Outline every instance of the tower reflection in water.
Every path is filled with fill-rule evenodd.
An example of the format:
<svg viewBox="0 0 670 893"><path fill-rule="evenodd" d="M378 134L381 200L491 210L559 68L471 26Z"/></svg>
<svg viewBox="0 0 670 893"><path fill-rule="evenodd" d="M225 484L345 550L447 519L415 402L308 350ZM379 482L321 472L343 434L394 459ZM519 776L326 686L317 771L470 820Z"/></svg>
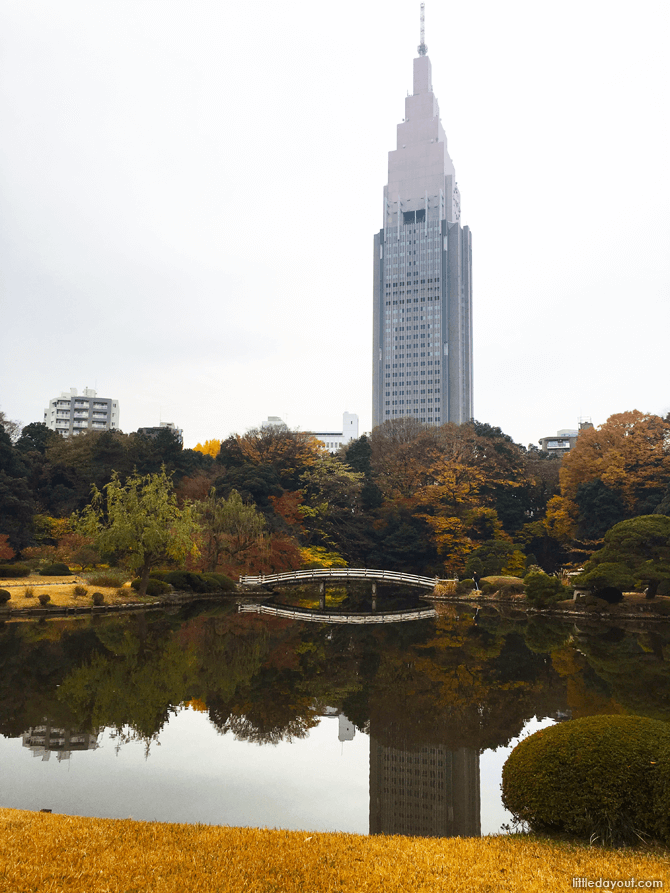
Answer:
<svg viewBox="0 0 670 893"><path fill-rule="evenodd" d="M400 733L391 744L381 744L371 728L370 743L370 807L369 834L445 837L462 836L475 837L481 836L479 752L465 747L452 752L443 746L410 747Z"/></svg>

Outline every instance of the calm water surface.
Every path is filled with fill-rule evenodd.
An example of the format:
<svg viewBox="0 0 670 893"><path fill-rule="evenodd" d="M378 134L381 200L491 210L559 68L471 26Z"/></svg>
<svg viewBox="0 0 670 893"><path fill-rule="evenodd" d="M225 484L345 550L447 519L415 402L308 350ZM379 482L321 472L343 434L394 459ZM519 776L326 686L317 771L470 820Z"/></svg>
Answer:
<svg viewBox="0 0 670 893"><path fill-rule="evenodd" d="M509 819L500 802L500 771L512 745L542 725L594 713L634 712L668 721L670 626L666 624L615 626L599 622L583 625L488 611L475 621L468 607L449 607L434 621L368 626L328 626L239 613L233 602L208 603L174 612L0 625L0 802L2 806L82 815L298 829L437 835L496 833Z"/></svg>

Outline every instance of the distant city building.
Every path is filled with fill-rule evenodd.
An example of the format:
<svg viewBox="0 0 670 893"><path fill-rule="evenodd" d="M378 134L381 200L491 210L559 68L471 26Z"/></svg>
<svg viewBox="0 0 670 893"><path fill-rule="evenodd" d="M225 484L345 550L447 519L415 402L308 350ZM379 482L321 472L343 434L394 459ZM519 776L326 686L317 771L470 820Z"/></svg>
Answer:
<svg viewBox="0 0 670 893"><path fill-rule="evenodd" d="M351 441L358 438L359 424L358 414L343 412L342 431L324 431L320 432L308 431L303 433L311 435L323 443L328 450L332 453L336 452L342 445L346 445ZM282 430L288 430L288 426L280 417L268 415L268 419L261 423L261 430L273 429Z"/></svg>
<svg viewBox="0 0 670 893"><path fill-rule="evenodd" d="M551 436L540 438L539 442L542 452L555 456L561 456L573 449L582 430L594 427L590 421L583 421L579 423L579 429L560 429L555 436Z"/></svg>
<svg viewBox="0 0 670 893"><path fill-rule="evenodd" d="M388 154L388 182L384 189L383 228L374 236L373 273L373 427L400 417L410 416L427 425L439 426L447 422L461 424L473 418L472 241L469 228L460 224L460 195L432 83L432 70L424 40L422 11L421 40L413 66L413 92L405 99L405 118L397 127L397 148Z"/></svg>
<svg viewBox="0 0 670 893"><path fill-rule="evenodd" d="M52 399L44 413L44 425L66 437L89 431L119 430L120 403L112 398L99 398L95 390L86 388L80 396L76 388L71 388L69 392L62 392L60 396Z"/></svg>
<svg viewBox="0 0 670 893"><path fill-rule="evenodd" d="M358 438L359 424L359 419L357 414L346 412L343 413L342 431L314 432L309 432L317 439L324 443L325 447L332 453L336 452L340 447Z"/></svg>
<svg viewBox="0 0 670 893"><path fill-rule="evenodd" d="M261 429L275 428L283 430L288 430L288 427L284 421L280 417L274 416L268 416L268 419L261 423Z"/></svg>
<svg viewBox="0 0 670 893"><path fill-rule="evenodd" d="M176 427L174 423L170 422L160 422L158 427L144 427L138 428L137 433L150 438L155 439L163 430L169 430L183 445L183 430Z"/></svg>
<svg viewBox="0 0 670 893"><path fill-rule="evenodd" d="M98 735L51 726L46 720L43 725L29 728L22 736L22 746L30 749L35 757L40 756L43 761L48 761L52 752L56 753L57 759L60 761L69 759L73 751L83 751L97 749L98 745Z"/></svg>

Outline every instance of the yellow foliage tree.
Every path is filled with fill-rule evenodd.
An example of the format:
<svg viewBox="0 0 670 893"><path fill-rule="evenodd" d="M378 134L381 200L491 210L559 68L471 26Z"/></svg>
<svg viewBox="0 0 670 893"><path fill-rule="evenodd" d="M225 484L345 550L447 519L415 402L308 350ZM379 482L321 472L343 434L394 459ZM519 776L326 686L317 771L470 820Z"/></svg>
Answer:
<svg viewBox="0 0 670 893"><path fill-rule="evenodd" d="M312 546L300 548L300 555L303 566L307 568L319 568L346 567L347 563L345 559L337 553L320 546Z"/></svg>
<svg viewBox="0 0 670 893"><path fill-rule="evenodd" d="M563 496L554 496L549 500L545 517L542 522L547 534L562 543L570 542L574 537L577 526L578 509L573 501Z"/></svg>
<svg viewBox="0 0 670 893"><path fill-rule="evenodd" d="M214 458L218 457L221 445L221 440L215 439L209 439L202 444L198 443L194 448L194 450L206 455L210 455Z"/></svg>

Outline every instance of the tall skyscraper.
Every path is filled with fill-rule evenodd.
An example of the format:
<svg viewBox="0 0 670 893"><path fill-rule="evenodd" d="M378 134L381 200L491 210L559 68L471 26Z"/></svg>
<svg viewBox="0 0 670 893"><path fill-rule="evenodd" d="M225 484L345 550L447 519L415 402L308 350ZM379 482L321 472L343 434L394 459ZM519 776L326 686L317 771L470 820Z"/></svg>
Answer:
<svg viewBox="0 0 670 893"><path fill-rule="evenodd" d="M472 257L470 229L460 225L460 197L432 83L432 69L424 40L422 3L419 55L413 62L413 93L405 99L405 118L397 127L397 148L389 153L388 183L384 190L383 228L374 238L373 386L373 426L405 415L434 426L448 422L463 423L473 417L472 376Z"/></svg>

